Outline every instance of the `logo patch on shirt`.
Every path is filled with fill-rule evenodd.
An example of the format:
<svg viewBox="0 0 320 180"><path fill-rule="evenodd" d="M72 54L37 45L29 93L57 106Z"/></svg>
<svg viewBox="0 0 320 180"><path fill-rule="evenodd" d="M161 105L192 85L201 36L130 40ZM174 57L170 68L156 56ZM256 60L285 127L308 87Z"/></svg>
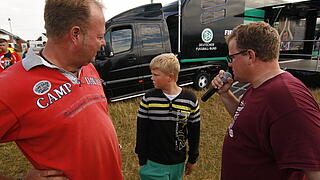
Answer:
<svg viewBox="0 0 320 180"><path fill-rule="evenodd" d="M34 85L33 89L34 93L38 95L43 95L50 91L51 87L51 83L50 82L46 80L43 80L38 82Z"/></svg>
<svg viewBox="0 0 320 180"><path fill-rule="evenodd" d="M94 85L101 86L102 83L101 79L90 77L84 77L85 80L88 85Z"/></svg>
<svg viewBox="0 0 320 180"><path fill-rule="evenodd" d="M72 92L70 88L73 86L69 83L65 83L54 89L52 89L49 93L49 91L51 87L51 83L49 89L44 91L47 93L43 94L44 96L39 97L36 102L37 106L42 109L44 109L48 107L52 104L63 98L65 96Z"/></svg>

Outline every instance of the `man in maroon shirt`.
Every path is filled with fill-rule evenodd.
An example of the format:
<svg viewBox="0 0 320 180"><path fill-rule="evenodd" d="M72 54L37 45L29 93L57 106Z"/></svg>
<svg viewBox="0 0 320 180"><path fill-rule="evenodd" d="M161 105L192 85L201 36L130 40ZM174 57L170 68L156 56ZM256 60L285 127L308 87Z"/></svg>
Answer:
<svg viewBox="0 0 320 180"><path fill-rule="evenodd" d="M229 51L229 65L232 69L234 73L234 79L228 78L226 83L221 82L224 72L223 70L213 79L212 83L213 87L218 88L218 92L227 110L233 118L232 122L229 126L224 141L222 156L222 161L221 180L300 180L308 178L310 180L320 179L320 111L318 105L305 85L290 74L281 70L278 63L280 39L277 31L268 24L263 22L255 22L249 24L237 26L227 40ZM252 84L240 99L236 98L229 89L233 81L248 82Z"/></svg>

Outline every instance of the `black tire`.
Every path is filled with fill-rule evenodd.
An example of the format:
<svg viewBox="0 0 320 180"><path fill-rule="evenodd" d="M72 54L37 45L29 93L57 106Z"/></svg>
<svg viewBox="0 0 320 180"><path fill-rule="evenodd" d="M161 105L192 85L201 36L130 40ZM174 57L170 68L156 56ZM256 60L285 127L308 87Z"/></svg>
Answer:
<svg viewBox="0 0 320 180"><path fill-rule="evenodd" d="M194 88L197 90L201 90L208 87L210 83L210 78L209 74L203 71L201 72L199 72L196 76L194 80Z"/></svg>

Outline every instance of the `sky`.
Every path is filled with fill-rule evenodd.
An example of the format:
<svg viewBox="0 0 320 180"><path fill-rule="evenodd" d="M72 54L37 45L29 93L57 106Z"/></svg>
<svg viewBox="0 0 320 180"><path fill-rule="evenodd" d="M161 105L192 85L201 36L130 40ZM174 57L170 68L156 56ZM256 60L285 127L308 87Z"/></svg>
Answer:
<svg viewBox="0 0 320 180"><path fill-rule="evenodd" d="M43 12L45 0L1 0L0 11L0 29L3 29L16 35L25 40L34 40L38 38L42 33L45 33L43 16ZM104 11L105 19L107 20L118 14L122 12L138 6L146 4L151 3L151 0L101 0L105 7ZM175 0L153 0L153 3L161 3L164 5L174 1Z"/></svg>

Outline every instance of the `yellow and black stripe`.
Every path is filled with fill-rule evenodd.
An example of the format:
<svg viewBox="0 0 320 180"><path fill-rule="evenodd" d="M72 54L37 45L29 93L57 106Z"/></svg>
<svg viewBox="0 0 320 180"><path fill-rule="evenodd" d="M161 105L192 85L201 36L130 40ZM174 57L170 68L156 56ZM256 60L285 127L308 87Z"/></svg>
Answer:
<svg viewBox="0 0 320 180"><path fill-rule="evenodd" d="M191 91L183 89L181 93L177 97L172 100L169 100L160 89L153 89L145 94L141 101L138 112L137 129L137 137L136 152L139 156L139 160L141 165L145 163L147 159L163 164L175 164L183 162L186 160L186 153L188 150L188 162L195 163L199 154L198 150L200 131L200 113L198 101L196 97ZM187 143L189 148L187 150Z"/></svg>

